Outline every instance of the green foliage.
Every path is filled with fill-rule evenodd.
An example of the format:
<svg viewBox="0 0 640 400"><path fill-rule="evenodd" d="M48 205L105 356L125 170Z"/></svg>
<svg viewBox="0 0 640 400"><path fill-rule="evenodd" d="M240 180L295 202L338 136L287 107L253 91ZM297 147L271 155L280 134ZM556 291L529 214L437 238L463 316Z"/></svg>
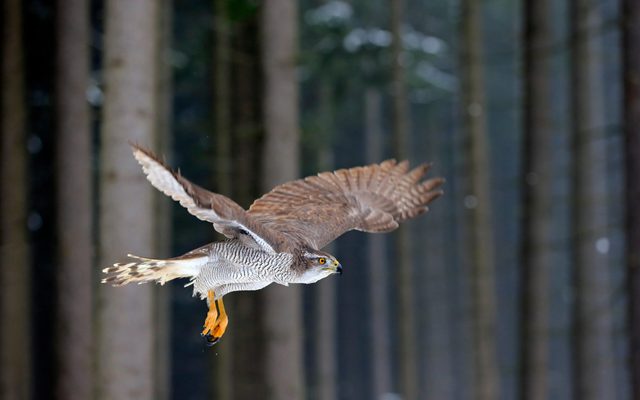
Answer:
<svg viewBox="0 0 640 400"><path fill-rule="evenodd" d="M253 0L225 0L227 4L228 17L231 22L241 22L245 21L254 17L258 10L258 2Z"/></svg>

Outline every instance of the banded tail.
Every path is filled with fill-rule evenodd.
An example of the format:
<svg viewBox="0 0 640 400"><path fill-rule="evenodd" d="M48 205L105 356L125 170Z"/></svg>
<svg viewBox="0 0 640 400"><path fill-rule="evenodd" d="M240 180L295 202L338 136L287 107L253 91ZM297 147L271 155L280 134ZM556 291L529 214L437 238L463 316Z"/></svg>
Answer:
<svg viewBox="0 0 640 400"><path fill-rule="evenodd" d="M126 255L130 258L137 260L127 263L117 263L110 267L102 269L102 272L108 275L106 278L102 279L102 283L112 284L114 286L120 286L135 282L140 284L154 281L163 285L167 282L179 278L194 278L199 274L201 267L207 263L209 258L206 254L198 253L188 253L179 257L167 259L154 259L141 257L130 254Z"/></svg>

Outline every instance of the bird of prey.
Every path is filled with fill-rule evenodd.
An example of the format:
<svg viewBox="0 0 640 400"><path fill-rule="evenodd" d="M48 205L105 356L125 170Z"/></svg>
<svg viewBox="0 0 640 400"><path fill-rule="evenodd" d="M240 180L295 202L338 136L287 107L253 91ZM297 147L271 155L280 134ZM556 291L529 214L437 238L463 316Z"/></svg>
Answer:
<svg viewBox="0 0 640 400"><path fill-rule="evenodd" d="M293 283L313 283L330 275L342 272L342 266L334 256L320 249L347 231L388 232L397 228L399 223L428 211L428 204L443 193L439 188L445 181L441 178L423 179L430 166L425 164L411 170L407 161L388 160L378 164L327 172L279 185L255 201L247 211L230 199L197 186L167 166L151 152L136 145L132 145L134 155L153 186L179 203L197 218L212 223L215 230L226 236L226 240L208 244L178 257L167 259L155 259L129 255L130 262L116 264L102 271L108 275L102 282L118 286L130 283L157 282L161 284L177 278L189 278L195 295L207 300L209 308L202 333L212 345L221 339L229 323L222 297L231 292L258 290L275 283L287 286Z"/></svg>

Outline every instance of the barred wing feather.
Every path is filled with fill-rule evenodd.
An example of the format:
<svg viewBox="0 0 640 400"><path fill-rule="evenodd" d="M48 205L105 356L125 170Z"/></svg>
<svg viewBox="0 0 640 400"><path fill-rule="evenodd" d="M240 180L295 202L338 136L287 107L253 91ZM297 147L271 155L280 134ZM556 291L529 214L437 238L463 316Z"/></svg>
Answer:
<svg viewBox="0 0 640 400"><path fill-rule="evenodd" d="M276 246L279 240L277 232L272 232L253 222L244 209L232 200L222 195L211 192L196 185L172 170L149 151L139 146L132 144L134 156L141 166L147 178L155 187L166 195L177 201L193 215L201 220L213 223L215 229L229 238L238 238L251 247L261 249L269 253L276 253Z"/></svg>
<svg viewBox="0 0 640 400"><path fill-rule="evenodd" d="M388 160L379 164L321 173L317 175L279 185L252 204L248 212L253 220L272 230L280 232L295 241L301 241L316 249L320 249L344 233L350 230L359 230L367 232L386 232L396 229L400 222L418 216L428 210L428 204L443 193L439 188L445 180L441 178L434 178L423 181L424 176L429 169L429 165L422 165L410 171L408 161L398 163L394 160Z"/></svg>

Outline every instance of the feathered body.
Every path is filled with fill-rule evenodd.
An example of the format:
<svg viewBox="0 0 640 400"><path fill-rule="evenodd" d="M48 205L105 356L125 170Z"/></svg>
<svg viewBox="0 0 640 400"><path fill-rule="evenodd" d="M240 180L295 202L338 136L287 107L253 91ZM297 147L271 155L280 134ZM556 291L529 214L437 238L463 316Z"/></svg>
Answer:
<svg viewBox="0 0 640 400"><path fill-rule="evenodd" d="M335 257L320 249L347 231L386 232L396 229L401 222L427 212L429 203L443 194L439 187L445 180L441 178L422 180L430 166L425 164L410 170L407 161L388 160L379 164L327 172L283 184L258 199L246 210L230 199L197 186L169 168L148 150L133 145L135 155L148 179L156 188L177 201L197 218L212 223L214 228L229 239L204 246L179 257L164 260L152 259L129 255L134 261L116 264L103 270L108 276L102 281L117 286L133 282L140 283L155 281L162 284L175 278L189 278L195 294L208 300L210 308L203 334L210 335L217 341L226 329L227 319L222 300L223 295L236 291L257 290L270 284L313 283L332 274L342 272L342 267Z"/></svg>
<svg viewBox="0 0 640 400"><path fill-rule="evenodd" d="M128 263L117 263L103 271L112 275L103 281L118 286L133 282L142 283L156 281L162 284L175 278L189 278L190 282L184 286L193 286L193 294L205 299L209 290L214 290L216 300L234 291L249 291L262 289L272 283L278 283L286 286L290 283L314 283L331 273L310 275L306 273L308 268L306 259L303 254L278 253L272 254L248 247L239 240L232 239L211 243L175 258L162 260L146 258L130 255L135 261Z"/></svg>

